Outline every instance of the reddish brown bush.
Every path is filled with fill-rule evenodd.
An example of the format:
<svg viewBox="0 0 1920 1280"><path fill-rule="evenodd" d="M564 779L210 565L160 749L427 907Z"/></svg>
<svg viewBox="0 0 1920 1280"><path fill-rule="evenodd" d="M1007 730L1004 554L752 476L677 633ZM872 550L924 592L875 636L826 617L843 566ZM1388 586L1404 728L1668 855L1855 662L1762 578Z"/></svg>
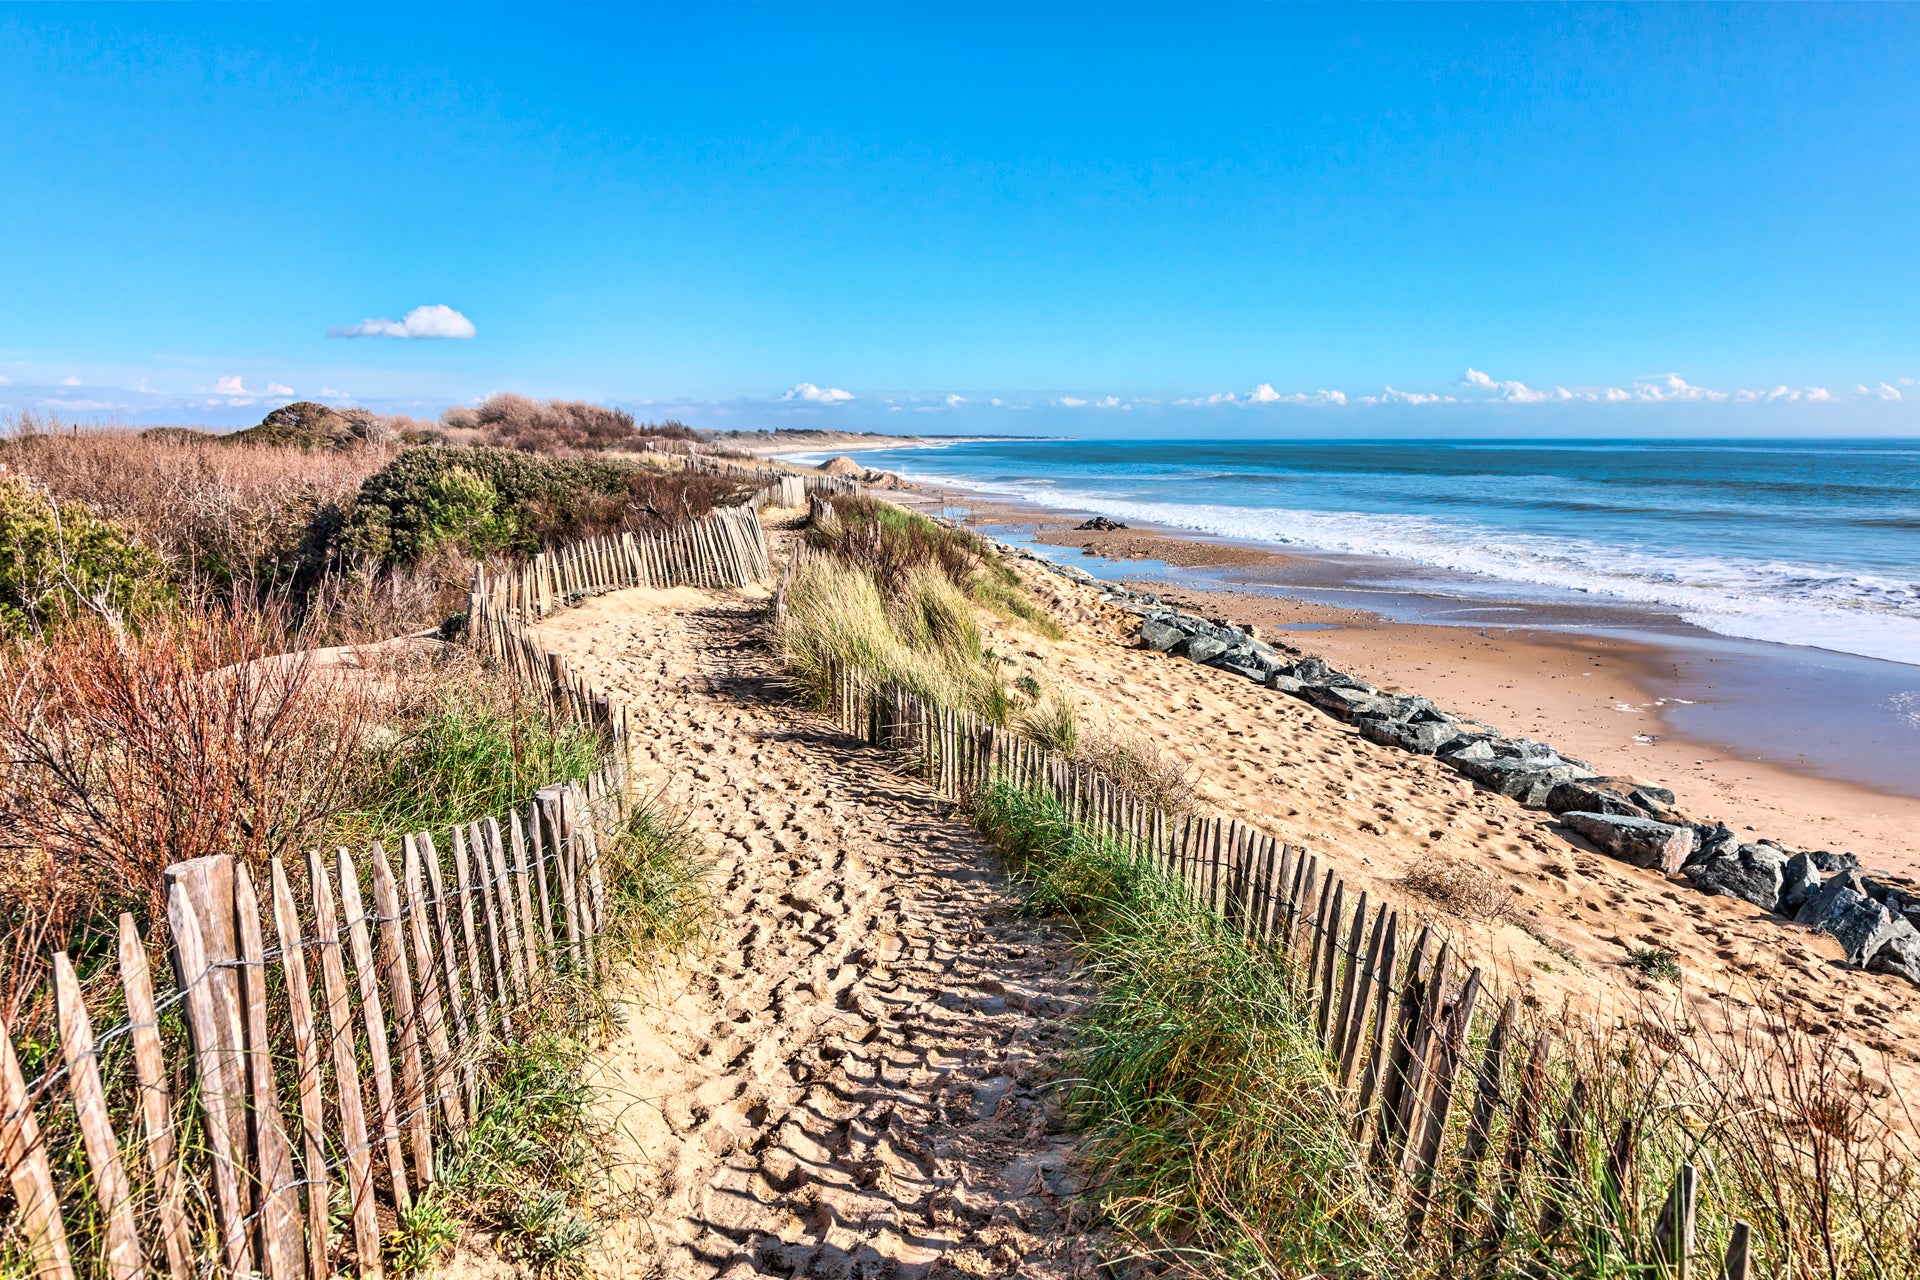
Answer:
<svg viewBox="0 0 1920 1280"><path fill-rule="evenodd" d="M285 618L270 608L206 610L163 618L130 637L93 625L0 652L0 846L0 915L15 922L44 916L57 939L78 925L125 907L144 912L156 904L161 870L166 864L208 854L233 853L258 866L273 855L299 853L353 793L372 702L365 687L334 677L305 653L279 654Z"/></svg>

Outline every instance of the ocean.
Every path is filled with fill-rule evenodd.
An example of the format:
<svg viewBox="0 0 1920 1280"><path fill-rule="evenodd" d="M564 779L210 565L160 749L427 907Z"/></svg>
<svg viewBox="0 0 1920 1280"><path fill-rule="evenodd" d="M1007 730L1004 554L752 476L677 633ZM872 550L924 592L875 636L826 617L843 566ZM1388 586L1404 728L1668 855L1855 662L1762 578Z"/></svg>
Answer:
<svg viewBox="0 0 1920 1280"><path fill-rule="evenodd" d="M1654 683L1668 728L1696 742L1898 795L1920 796L1920 441L1123 441L996 440L861 451L862 463L950 489L1221 538L1302 557L1288 571L1179 570L1153 562L1105 563L997 531L1104 576L1278 594L1371 611L1399 622L1602 630L1657 645L1666 658Z"/></svg>
<svg viewBox="0 0 1920 1280"><path fill-rule="evenodd" d="M1359 442L998 440L864 452L862 462L920 480L1280 549L1372 557L1428 570L1418 576L1467 597L1630 604L1670 613L1708 632L1920 665L1920 441L1363 441Z"/></svg>

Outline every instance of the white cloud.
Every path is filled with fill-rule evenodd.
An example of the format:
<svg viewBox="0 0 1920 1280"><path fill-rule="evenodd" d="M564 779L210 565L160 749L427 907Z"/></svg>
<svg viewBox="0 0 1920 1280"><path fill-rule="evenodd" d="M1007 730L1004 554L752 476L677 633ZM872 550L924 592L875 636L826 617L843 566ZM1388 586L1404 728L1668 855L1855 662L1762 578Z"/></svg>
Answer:
<svg viewBox="0 0 1920 1280"><path fill-rule="evenodd" d="M1479 390L1491 392L1494 399L1515 403L1536 403L1558 399L1572 399L1572 393L1561 387L1550 391L1533 388L1517 380L1496 380L1486 373L1469 367L1461 380L1462 385Z"/></svg>
<svg viewBox="0 0 1920 1280"><path fill-rule="evenodd" d="M1670 373L1636 380L1632 392L1635 398L1650 402L1684 401L1689 402L1705 401L1716 402L1728 399L1728 393L1709 389L1690 384L1677 374Z"/></svg>
<svg viewBox="0 0 1920 1280"><path fill-rule="evenodd" d="M1249 401L1253 403L1276 403L1282 398L1270 383L1260 383L1248 395Z"/></svg>
<svg viewBox="0 0 1920 1280"><path fill-rule="evenodd" d="M957 394L949 394L944 399L944 403L951 408L957 408L969 402L966 398Z"/></svg>
<svg viewBox="0 0 1920 1280"><path fill-rule="evenodd" d="M11 385L11 379L5 375L0 375L0 386Z"/></svg>
<svg viewBox="0 0 1920 1280"><path fill-rule="evenodd" d="M295 394L292 388L283 384L273 382L269 382L266 389L266 394L273 396L291 396Z"/></svg>
<svg viewBox="0 0 1920 1280"><path fill-rule="evenodd" d="M1808 387L1804 393L1804 399L1811 402L1818 402L1829 401L1833 398L1828 389L1820 387Z"/></svg>
<svg viewBox="0 0 1920 1280"><path fill-rule="evenodd" d="M372 317L354 325L328 328L328 338L346 338L375 337L409 339L419 338L470 339L476 336L475 326L461 313L443 304L422 305L408 312L401 321Z"/></svg>
<svg viewBox="0 0 1920 1280"><path fill-rule="evenodd" d="M1363 396L1356 402L1364 405L1389 404L1421 405L1435 403L1457 403L1456 397L1435 393L1406 392L1393 388L1388 385L1380 396Z"/></svg>
<svg viewBox="0 0 1920 1280"><path fill-rule="evenodd" d="M255 394L244 387L242 375L218 377L214 389L217 394L232 396L249 396Z"/></svg>
<svg viewBox="0 0 1920 1280"><path fill-rule="evenodd" d="M74 375L70 375L62 380L61 386L74 387L82 385L82 379Z"/></svg>
<svg viewBox="0 0 1920 1280"><path fill-rule="evenodd" d="M323 387L320 393L322 396L346 399L351 399L350 393L337 389L329 387Z"/></svg>
<svg viewBox="0 0 1920 1280"><path fill-rule="evenodd" d="M1882 400L1899 401L1904 398L1900 390L1896 387L1886 382L1881 382L1875 392Z"/></svg>
<svg viewBox="0 0 1920 1280"><path fill-rule="evenodd" d="M1057 401L1060 405L1071 408L1085 407L1090 403L1087 400L1068 396L1063 396Z"/></svg>
<svg viewBox="0 0 1920 1280"><path fill-rule="evenodd" d="M809 382L801 382L780 397L784 401L801 401L813 403L834 404L851 401L856 398L849 392L836 388L821 388Z"/></svg>
<svg viewBox="0 0 1920 1280"><path fill-rule="evenodd" d="M989 400L989 404L994 407L999 407L1003 406L1004 402L1002 399L996 397Z"/></svg>

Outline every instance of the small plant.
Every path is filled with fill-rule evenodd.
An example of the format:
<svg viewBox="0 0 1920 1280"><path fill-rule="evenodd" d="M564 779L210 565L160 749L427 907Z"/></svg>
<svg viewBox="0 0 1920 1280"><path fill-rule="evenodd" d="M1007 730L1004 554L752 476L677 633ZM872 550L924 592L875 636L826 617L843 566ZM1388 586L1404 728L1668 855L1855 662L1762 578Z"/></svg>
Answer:
<svg viewBox="0 0 1920 1280"><path fill-rule="evenodd" d="M1684 976L1677 962L1677 952L1667 948L1655 946L1633 949L1625 962L1627 966L1655 979L1677 984Z"/></svg>
<svg viewBox="0 0 1920 1280"><path fill-rule="evenodd" d="M1013 688L1029 699L1037 702L1042 696L1043 690L1037 679L1030 675L1022 675L1013 682Z"/></svg>
<svg viewBox="0 0 1920 1280"><path fill-rule="evenodd" d="M460 1239L461 1223L450 1210L437 1187L429 1187L413 1199L411 1206L397 1215L397 1227L387 1235L385 1246L387 1261L393 1272L402 1273L426 1270Z"/></svg>
<svg viewBox="0 0 1920 1280"><path fill-rule="evenodd" d="M1497 874L1470 862L1429 854L1416 863L1401 881L1406 887L1436 903L1451 914L1467 919L1486 922L1502 919L1509 915L1511 892Z"/></svg>
<svg viewBox="0 0 1920 1280"><path fill-rule="evenodd" d="M1023 714L1017 720L1016 729L1050 751L1072 756L1079 739L1078 714L1073 704L1061 695L1055 694Z"/></svg>
<svg viewBox="0 0 1920 1280"><path fill-rule="evenodd" d="M545 1275L572 1276L585 1274L586 1253L594 1238L593 1228L576 1215L563 1192L550 1192L526 1197L517 1205L511 1218L517 1252Z"/></svg>
<svg viewBox="0 0 1920 1280"><path fill-rule="evenodd" d="M120 627L132 617L150 611L173 596L158 557L123 526L96 517L80 504L60 501L19 477L0 477L0 635L25 636L66 625L88 614Z"/></svg>

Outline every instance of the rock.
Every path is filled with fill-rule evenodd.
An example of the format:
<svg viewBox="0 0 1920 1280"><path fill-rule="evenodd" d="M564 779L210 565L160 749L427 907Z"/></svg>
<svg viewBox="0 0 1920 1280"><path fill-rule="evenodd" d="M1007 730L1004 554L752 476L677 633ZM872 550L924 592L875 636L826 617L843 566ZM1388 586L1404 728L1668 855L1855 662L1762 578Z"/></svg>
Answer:
<svg viewBox="0 0 1920 1280"><path fill-rule="evenodd" d="M1711 825L1693 824L1697 839L1695 851L1690 861L1704 861L1737 854L1741 845L1738 835L1722 823Z"/></svg>
<svg viewBox="0 0 1920 1280"><path fill-rule="evenodd" d="M1230 646L1228 642L1209 635L1195 635L1186 642L1185 655L1196 663L1205 663L1227 651Z"/></svg>
<svg viewBox="0 0 1920 1280"><path fill-rule="evenodd" d="M1298 680L1279 669L1269 674L1265 682L1268 688L1295 695L1302 695L1308 687Z"/></svg>
<svg viewBox="0 0 1920 1280"><path fill-rule="evenodd" d="M1458 768L1467 763L1494 759L1494 751L1489 738L1473 738L1462 746L1441 752L1440 758Z"/></svg>
<svg viewBox="0 0 1920 1280"><path fill-rule="evenodd" d="M1870 971L1900 976L1920 986L1920 929L1916 929L1910 922L1901 920L1895 931L1869 959L1866 966Z"/></svg>
<svg viewBox="0 0 1920 1280"><path fill-rule="evenodd" d="M1841 943L1848 964L1854 967L1865 967L1885 943L1899 932L1906 922L1896 918L1881 904L1874 901L1859 889L1857 875L1848 871L1834 877L1808 898L1795 915L1795 922L1825 932Z"/></svg>
<svg viewBox="0 0 1920 1280"><path fill-rule="evenodd" d="M1629 796L1647 808L1670 809L1676 804L1675 794L1667 788L1645 783L1636 783Z"/></svg>
<svg viewBox="0 0 1920 1280"><path fill-rule="evenodd" d="M1693 849L1695 834L1691 828L1658 822L1651 819L1572 811L1561 815L1562 822L1588 839L1608 854L1639 867L1659 870L1668 875L1677 873Z"/></svg>
<svg viewBox="0 0 1920 1280"><path fill-rule="evenodd" d="M1627 798L1596 783L1604 780L1592 782L1568 781L1557 784L1545 798L1544 807L1555 814L1578 811L1606 814L1612 816L1644 816Z"/></svg>
<svg viewBox="0 0 1920 1280"><path fill-rule="evenodd" d="M1365 717L1358 721L1361 734L1369 740L1423 755L1432 755L1441 747L1457 738L1457 727L1446 721L1425 721L1404 723L1378 717Z"/></svg>
<svg viewBox="0 0 1920 1280"><path fill-rule="evenodd" d="M1530 808L1544 808L1555 787L1569 781L1577 781L1584 771L1563 762L1549 765L1533 760L1495 756L1491 759L1459 761L1455 766L1463 773L1492 790L1515 799Z"/></svg>
<svg viewBox="0 0 1920 1280"><path fill-rule="evenodd" d="M1547 744L1528 739L1512 739L1496 738L1491 740L1491 747L1496 756L1512 759L1556 763L1560 758L1553 748Z"/></svg>
<svg viewBox="0 0 1920 1280"><path fill-rule="evenodd" d="M1703 860L1692 860L1685 865L1682 874L1704 892L1736 897L1770 912L1781 907L1783 860L1773 851L1764 846L1750 844Z"/></svg>
<svg viewBox="0 0 1920 1280"><path fill-rule="evenodd" d="M1103 516L1096 516L1076 526L1076 531L1094 531L1105 532L1128 529L1125 523L1117 522Z"/></svg>
<svg viewBox="0 0 1920 1280"><path fill-rule="evenodd" d="M1163 652L1167 651L1186 638L1185 633L1173 625L1153 618L1148 618L1141 624L1140 642L1147 649Z"/></svg>
<svg viewBox="0 0 1920 1280"><path fill-rule="evenodd" d="M820 466L820 470L823 474L835 476L860 475L866 470L848 456L840 455L832 458Z"/></svg>
<svg viewBox="0 0 1920 1280"><path fill-rule="evenodd" d="M1798 909L1820 888L1824 878L1819 867L1809 853L1802 852L1793 855L1785 861L1783 872L1782 909L1790 912Z"/></svg>
<svg viewBox="0 0 1920 1280"><path fill-rule="evenodd" d="M1327 687L1345 687L1358 688L1368 692L1375 692L1374 688L1365 681L1334 669L1319 658L1305 658L1294 664L1290 674L1305 684Z"/></svg>
<svg viewBox="0 0 1920 1280"><path fill-rule="evenodd" d="M1367 691L1343 685L1317 687L1309 691L1308 698L1317 706L1343 720L1352 720L1356 715L1374 710L1379 704L1380 700Z"/></svg>

